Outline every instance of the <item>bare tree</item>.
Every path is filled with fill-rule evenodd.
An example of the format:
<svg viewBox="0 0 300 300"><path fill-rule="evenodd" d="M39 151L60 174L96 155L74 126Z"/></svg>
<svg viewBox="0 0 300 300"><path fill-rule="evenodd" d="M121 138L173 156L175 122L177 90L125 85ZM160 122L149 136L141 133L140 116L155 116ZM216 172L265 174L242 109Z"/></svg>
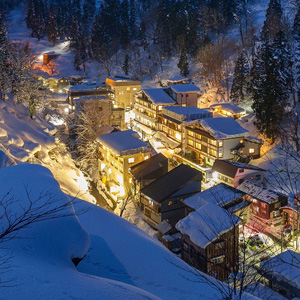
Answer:
<svg viewBox="0 0 300 300"><path fill-rule="evenodd" d="M226 40L224 36L219 39L213 44L212 43L207 45L200 50L198 55L197 60L201 65L201 68L199 72L196 77L200 83L203 79L205 84L204 89L205 91L212 88L222 89L221 83L225 79L230 75L229 68L230 67L229 60L235 46L235 43L231 40L227 38Z"/></svg>
<svg viewBox="0 0 300 300"><path fill-rule="evenodd" d="M111 111L111 102L108 100L90 100L84 102L79 113L77 122L76 127L77 139L78 143L77 147L78 155L79 153L78 161L84 171L89 169L94 170L97 166L97 161L100 157L99 145L96 140L98 136L102 134L107 133L107 129L110 123Z"/></svg>
<svg viewBox="0 0 300 300"><path fill-rule="evenodd" d="M36 223L43 222L49 220L74 216L74 211L73 206L80 202L75 198L62 201L61 197L51 192L51 190L45 191L34 197L32 195L27 185L19 186L18 195L21 189L24 189L25 200L23 197L21 202L15 194L13 189L9 190L6 194L3 195L0 201L0 249L6 249L0 255L0 273L7 271L10 267L9 263L13 255L8 246L7 243L15 239L28 238L19 232ZM0 281L0 286L14 286L14 279L12 278L6 281ZM87 209L81 208L76 209L76 215L81 214L87 211Z"/></svg>

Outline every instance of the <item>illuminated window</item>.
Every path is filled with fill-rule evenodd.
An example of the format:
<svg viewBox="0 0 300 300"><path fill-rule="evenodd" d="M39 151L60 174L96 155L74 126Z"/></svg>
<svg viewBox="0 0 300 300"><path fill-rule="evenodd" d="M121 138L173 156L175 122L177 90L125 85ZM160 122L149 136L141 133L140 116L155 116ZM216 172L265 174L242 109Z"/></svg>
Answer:
<svg viewBox="0 0 300 300"><path fill-rule="evenodd" d="M147 155L144 157L144 161L145 160L149 159L149 155Z"/></svg>
<svg viewBox="0 0 300 300"><path fill-rule="evenodd" d="M176 139L181 140L181 134L177 133L175 135Z"/></svg>
<svg viewBox="0 0 300 300"><path fill-rule="evenodd" d="M138 88L133 88L133 91L136 91L137 89Z"/></svg>
<svg viewBox="0 0 300 300"><path fill-rule="evenodd" d="M223 153L221 152L219 152L219 158L222 158L223 157Z"/></svg>
<svg viewBox="0 0 300 300"><path fill-rule="evenodd" d="M223 142L219 142L219 147L223 147Z"/></svg>
<svg viewBox="0 0 300 300"><path fill-rule="evenodd" d="M132 178L129 178L129 183L132 183Z"/></svg>
<svg viewBox="0 0 300 300"><path fill-rule="evenodd" d="M196 148L201 150L201 144L197 143L196 144Z"/></svg>
<svg viewBox="0 0 300 300"><path fill-rule="evenodd" d="M250 148L249 151L250 155L251 154L255 152L254 148Z"/></svg>
<svg viewBox="0 0 300 300"><path fill-rule="evenodd" d="M130 90L130 87L127 87L126 91L127 89L127 92L130 92L131 88Z"/></svg>
<svg viewBox="0 0 300 300"><path fill-rule="evenodd" d="M134 163L134 158L132 157L133 158L128 158L128 163Z"/></svg>
<svg viewBox="0 0 300 300"><path fill-rule="evenodd" d="M194 146L194 142L192 140L188 140L188 144L191 146Z"/></svg>
<svg viewBox="0 0 300 300"><path fill-rule="evenodd" d="M173 204L172 200L171 202L170 200L168 204L169 206Z"/></svg>

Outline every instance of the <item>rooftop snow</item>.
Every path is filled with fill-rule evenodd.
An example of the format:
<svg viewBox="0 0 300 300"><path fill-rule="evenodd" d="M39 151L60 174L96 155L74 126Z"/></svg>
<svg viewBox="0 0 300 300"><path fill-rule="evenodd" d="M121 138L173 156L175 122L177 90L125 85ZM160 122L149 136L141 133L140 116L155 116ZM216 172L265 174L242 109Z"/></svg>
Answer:
<svg viewBox="0 0 300 300"><path fill-rule="evenodd" d="M208 114L210 113L206 110L202 109L192 106L187 107L179 106L167 106L169 107L164 107L163 110L167 110L175 113L181 115L187 115L200 114Z"/></svg>
<svg viewBox="0 0 300 300"><path fill-rule="evenodd" d="M277 255L262 263L261 262L261 267L263 271L264 271L269 275L276 277L278 280L282 281L282 280L292 285L298 289L300 289L300 271L299 266L300 258L300 254L291 250L288 250L284 252Z"/></svg>
<svg viewBox="0 0 300 300"><path fill-rule="evenodd" d="M204 191L187 198L183 201L184 204L190 207L195 210L199 209L199 208L208 203L213 203L218 205L222 207L223 206L245 195L246 194L234 188L222 183L219 184L214 186Z"/></svg>
<svg viewBox="0 0 300 300"><path fill-rule="evenodd" d="M259 167L243 163L231 161L223 160L216 159L218 160L215 160L212 170L230 177L233 178L235 177L237 172L239 168L244 169L252 170L257 171L266 171L263 169L259 168Z"/></svg>
<svg viewBox="0 0 300 300"><path fill-rule="evenodd" d="M220 108L228 111L234 113L242 113L246 111L242 108L237 106L230 103L218 103L220 104L215 104L210 106L210 108L220 107Z"/></svg>
<svg viewBox="0 0 300 300"><path fill-rule="evenodd" d="M98 86L95 84L79 84L81 85L76 85L71 87L70 90L71 92L75 92L83 90L93 90L97 89Z"/></svg>
<svg viewBox="0 0 300 300"><path fill-rule="evenodd" d="M235 119L224 117L219 117L215 118L210 118L199 120L199 123L202 125L203 129L207 131L218 140L222 139L226 139L240 137L244 137L249 135L249 132L245 129L239 125L239 123L234 120Z"/></svg>
<svg viewBox="0 0 300 300"><path fill-rule="evenodd" d="M163 88L153 88L151 89L144 89L142 90L151 100L154 103L158 105L161 104L175 104L175 101L165 92Z"/></svg>
<svg viewBox="0 0 300 300"><path fill-rule="evenodd" d="M132 130L125 130L127 131L122 131L114 132L98 136L97 140L103 145L110 149L119 155L124 155L124 151L125 152L132 150L142 150L142 148L149 148L148 144L142 141L138 138L134 136L136 132Z"/></svg>
<svg viewBox="0 0 300 300"><path fill-rule="evenodd" d="M170 88L176 93L191 93L195 92L199 93L200 91L200 90L196 85L192 84L179 84L177 85L171 85Z"/></svg>
<svg viewBox="0 0 300 300"><path fill-rule="evenodd" d="M236 188L251 196L254 198L270 204L276 200L281 194L275 191L261 185L254 183L250 181L245 181L240 185Z"/></svg>
<svg viewBox="0 0 300 300"><path fill-rule="evenodd" d="M241 219L229 212L224 209L213 203L207 203L200 208L196 211L191 213L186 217L182 219L176 224L176 228L183 234L188 235L193 243L198 246L204 249L209 244L218 238L231 229L236 225L241 222Z"/></svg>

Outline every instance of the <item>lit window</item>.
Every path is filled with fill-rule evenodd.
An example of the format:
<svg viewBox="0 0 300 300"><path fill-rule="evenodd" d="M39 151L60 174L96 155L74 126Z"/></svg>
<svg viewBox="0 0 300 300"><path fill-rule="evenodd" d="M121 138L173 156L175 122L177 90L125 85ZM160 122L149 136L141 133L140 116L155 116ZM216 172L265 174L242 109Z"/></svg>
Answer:
<svg viewBox="0 0 300 300"><path fill-rule="evenodd" d="M255 152L254 148L250 148L249 151L250 155L251 154Z"/></svg>
<svg viewBox="0 0 300 300"><path fill-rule="evenodd" d="M223 147L223 142L219 142L219 147Z"/></svg>
<svg viewBox="0 0 300 300"><path fill-rule="evenodd" d="M192 146L194 146L194 142L192 140L188 140L188 144Z"/></svg>
<svg viewBox="0 0 300 300"><path fill-rule="evenodd" d="M132 157L133 158L128 158L128 163L134 163L134 158Z"/></svg>
<svg viewBox="0 0 300 300"><path fill-rule="evenodd" d="M219 158L222 158L223 157L223 153L221 152L219 152Z"/></svg>
<svg viewBox="0 0 300 300"><path fill-rule="evenodd" d="M149 155L147 155L144 157L144 161L145 160L149 159Z"/></svg>
<svg viewBox="0 0 300 300"><path fill-rule="evenodd" d="M129 178L129 182L131 185L132 181L132 178Z"/></svg>
<svg viewBox="0 0 300 300"><path fill-rule="evenodd" d="M130 86L129 88L128 86L126 90L129 92L130 92L131 88L130 90Z"/></svg>
<svg viewBox="0 0 300 300"><path fill-rule="evenodd" d="M169 206L173 204L172 200L171 202L170 200L168 204Z"/></svg>
<svg viewBox="0 0 300 300"><path fill-rule="evenodd" d="M176 139L181 140L181 134L177 133L175 135Z"/></svg>
<svg viewBox="0 0 300 300"><path fill-rule="evenodd" d="M133 91L136 91L137 89L138 88L133 88Z"/></svg>
<svg viewBox="0 0 300 300"><path fill-rule="evenodd" d="M196 144L196 148L201 150L201 144L197 143Z"/></svg>

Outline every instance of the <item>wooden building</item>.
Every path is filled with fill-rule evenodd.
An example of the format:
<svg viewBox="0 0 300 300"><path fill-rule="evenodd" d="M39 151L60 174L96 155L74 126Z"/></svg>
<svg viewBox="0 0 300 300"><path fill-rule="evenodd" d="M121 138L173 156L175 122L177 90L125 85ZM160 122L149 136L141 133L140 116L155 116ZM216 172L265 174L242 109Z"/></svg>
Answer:
<svg viewBox="0 0 300 300"><path fill-rule="evenodd" d="M248 201L251 201L251 205L250 210L251 214L263 219L272 221L276 219L280 219L282 214L280 208L287 205L288 201L288 197L275 191L261 185L255 183L251 181L245 181L236 188L247 194Z"/></svg>
<svg viewBox="0 0 300 300"><path fill-rule="evenodd" d="M150 184L141 189L140 198L141 196L141 202L144 206L144 218L147 223L156 228L156 226L166 219L175 224L179 220L185 216L185 207L183 203L184 199L192 195L201 191L201 187L202 173L195 169L187 165L182 164L154 181Z"/></svg>
<svg viewBox="0 0 300 300"><path fill-rule="evenodd" d="M216 204L212 203L207 203L196 211L191 213L176 224L176 228L180 231L182 236L181 247L181 256L184 261L203 272L220 280L227 280L234 266L238 263L239 255L239 233L238 226L241 221L238 217L227 211Z"/></svg>
<svg viewBox="0 0 300 300"><path fill-rule="evenodd" d="M209 118L200 120L192 125L186 126L187 133L186 154L194 161L205 166L212 166L216 159L231 160L235 157L231 150L239 145L241 140L245 137L249 135L249 132L238 124L234 119L230 118L218 117L220 118Z"/></svg>
<svg viewBox="0 0 300 300"><path fill-rule="evenodd" d="M245 193L237 189L223 183L221 183L214 186L192 196L185 199L183 202L186 206L186 215L192 212L197 210L207 203L213 203L225 209L234 214L242 220L242 224L247 224L250 220L250 206L251 202L247 201L247 198Z"/></svg>
<svg viewBox="0 0 300 300"><path fill-rule="evenodd" d="M136 95L134 107L133 111L135 116L134 121L134 129L141 133L144 138L151 137L157 131L158 117L162 112L162 108L166 106L174 105L175 101L161 88L154 88L152 89L143 89Z"/></svg>
<svg viewBox="0 0 300 300"><path fill-rule="evenodd" d="M213 174L213 180L217 183L224 183L233 187L236 187L242 183L247 180L252 181L256 183L262 184L264 181L264 176L265 170L262 169L256 166L251 165L243 163L232 161L222 160L216 159L212 168Z"/></svg>

